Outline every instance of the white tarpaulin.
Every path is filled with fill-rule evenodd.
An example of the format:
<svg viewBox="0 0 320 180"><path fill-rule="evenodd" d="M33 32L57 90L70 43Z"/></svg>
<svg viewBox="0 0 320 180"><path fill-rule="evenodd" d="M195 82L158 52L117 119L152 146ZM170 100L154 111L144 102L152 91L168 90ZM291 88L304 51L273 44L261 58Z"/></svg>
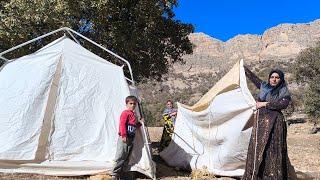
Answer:
<svg viewBox="0 0 320 180"><path fill-rule="evenodd" d="M191 107L178 103L178 112L173 136L171 142L168 147L163 150L160 155L169 165L184 168L201 169L205 169L217 175L230 176L241 176L244 172L247 150L251 133L251 128L242 131L248 120L252 117L255 106L255 101L247 87L245 74L243 66L243 61L239 61L221 80L193 106Z"/></svg>
<svg viewBox="0 0 320 180"><path fill-rule="evenodd" d="M131 94L123 72L123 68L108 62L100 57L94 54L68 38L62 37L34 53L17 59L5 65L0 74L0 172L21 172L57 175L76 175L91 174L110 170L116 151L119 118L121 113L125 108L125 98ZM133 152L130 159L131 169L142 173L150 177L154 176L154 166L144 140L143 128L137 132Z"/></svg>

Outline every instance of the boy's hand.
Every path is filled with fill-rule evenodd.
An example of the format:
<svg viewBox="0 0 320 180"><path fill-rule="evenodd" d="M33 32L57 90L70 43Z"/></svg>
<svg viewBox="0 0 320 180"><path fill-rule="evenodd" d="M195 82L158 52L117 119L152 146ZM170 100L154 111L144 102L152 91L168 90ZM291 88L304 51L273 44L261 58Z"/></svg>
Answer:
<svg viewBox="0 0 320 180"><path fill-rule="evenodd" d="M140 122L142 123L146 122L144 120L144 118L140 118Z"/></svg>
<svg viewBox="0 0 320 180"><path fill-rule="evenodd" d="M127 141L127 137L122 137L122 140L125 144Z"/></svg>

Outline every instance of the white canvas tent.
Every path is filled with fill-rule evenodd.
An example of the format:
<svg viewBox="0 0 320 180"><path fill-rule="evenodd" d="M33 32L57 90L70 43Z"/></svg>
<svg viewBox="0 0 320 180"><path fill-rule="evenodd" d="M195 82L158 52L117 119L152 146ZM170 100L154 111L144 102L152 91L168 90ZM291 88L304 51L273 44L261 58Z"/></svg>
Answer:
<svg viewBox="0 0 320 180"><path fill-rule="evenodd" d="M0 72L0 172L10 172L35 173L51 175L61 175L70 176L92 174L111 170L116 151L116 147L119 117L121 112L125 107L125 97L133 93L137 93L135 88L128 85L127 80L134 82L131 74L131 79L125 77L123 67L113 64L94 54L65 36L51 43L34 53L19 58L6 63ZM155 179L155 166L152 160L146 132L143 125L137 133L134 143L134 148L130 158L131 171L137 171ZM74 33L93 43L94 42L68 28L63 28L54 32L65 31L73 37ZM21 45L22 46L38 39L53 34L50 33ZM128 63L127 61L111 52L112 54ZM4 51L1 56L10 51ZM102 46L95 44L105 50ZM131 73L130 63L129 68Z"/></svg>
<svg viewBox="0 0 320 180"><path fill-rule="evenodd" d="M191 107L178 103L178 112L176 120L175 128L172 140L168 147L163 150L160 155L169 165L182 168L205 169L217 175L228 176L242 176L244 172L247 150L251 133L251 128L243 130L248 120L252 117L255 107L255 101L247 87L245 74L243 66L243 61L239 61L224 77L217 82L215 86L210 89L196 104Z"/></svg>

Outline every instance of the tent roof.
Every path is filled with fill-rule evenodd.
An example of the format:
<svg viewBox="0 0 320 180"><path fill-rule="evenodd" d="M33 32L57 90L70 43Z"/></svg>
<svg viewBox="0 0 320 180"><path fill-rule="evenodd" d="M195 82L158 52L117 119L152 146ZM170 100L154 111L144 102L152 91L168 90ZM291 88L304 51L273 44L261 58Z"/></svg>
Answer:
<svg viewBox="0 0 320 180"><path fill-rule="evenodd" d="M37 54L35 55L37 55L49 53L74 54L85 57L91 57L86 59L89 61L93 60L98 62L107 64L111 66L120 67L108 61L93 53L87 49L65 36L62 36L64 37L59 38L40 49L34 53L30 54L31 55Z"/></svg>
<svg viewBox="0 0 320 180"><path fill-rule="evenodd" d="M56 30L52 31L48 33L35 38L26 42L20 44L2 52L0 52L0 59L4 60L6 62L5 65L6 64L15 60L14 59L10 60L4 57L4 55L15 50L44 38L59 32L63 32L66 34L70 35L70 36L73 40L79 44L79 41L74 37L80 37L90 43L106 52L115 57L124 63L124 65L126 65L129 71L130 75L130 78L126 77L126 79L132 83L133 86L134 84L133 73L129 61L120 56L108 49L90 39L75 31L67 27L63 27ZM46 46L46 48L51 46L63 39L63 38L60 39ZM4 65L0 68L0 71L4 66ZM86 48L83 48L87 51L89 51L85 49Z"/></svg>

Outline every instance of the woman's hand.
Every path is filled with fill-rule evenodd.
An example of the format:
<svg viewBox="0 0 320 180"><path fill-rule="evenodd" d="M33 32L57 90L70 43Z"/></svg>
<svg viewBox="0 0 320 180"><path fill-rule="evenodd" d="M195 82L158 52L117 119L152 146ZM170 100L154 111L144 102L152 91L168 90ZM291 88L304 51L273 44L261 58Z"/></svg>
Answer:
<svg viewBox="0 0 320 180"><path fill-rule="evenodd" d="M176 116L177 112L174 112L169 115L171 116Z"/></svg>
<svg viewBox="0 0 320 180"><path fill-rule="evenodd" d="M267 107L266 106L268 102L261 102L257 101L256 104L256 108L259 109L263 107Z"/></svg>

